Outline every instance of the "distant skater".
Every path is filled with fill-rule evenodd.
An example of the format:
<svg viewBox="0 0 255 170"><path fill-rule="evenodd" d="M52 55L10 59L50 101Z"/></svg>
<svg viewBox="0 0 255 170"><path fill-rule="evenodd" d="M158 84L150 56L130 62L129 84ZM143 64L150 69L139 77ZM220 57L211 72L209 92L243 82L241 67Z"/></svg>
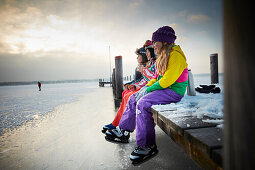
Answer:
<svg viewBox="0 0 255 170"><path fill-rule="evenodd" d="M41 90L41 83L42 82L38 81L38 86L40 92Z"/></svg>

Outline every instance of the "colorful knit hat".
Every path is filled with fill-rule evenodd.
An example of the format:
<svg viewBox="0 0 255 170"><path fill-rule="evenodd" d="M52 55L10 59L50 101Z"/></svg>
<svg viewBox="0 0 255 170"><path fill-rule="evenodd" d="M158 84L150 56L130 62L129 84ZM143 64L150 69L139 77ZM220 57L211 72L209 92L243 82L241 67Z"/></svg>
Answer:
<svg viewBox="0 0 255 170"><path fill-rule="evenodd" d="M144 45L143 48L144 46L145 50L149 48L153 48L153 45L151 41L149 40L147 40Z"/></svg>
<svg viewBox="0 0 255 170"><path fill-rule="evenodd" d="M165 42L174 43L174 42L176 38L175 31L173 30L174 29L168 26L164 26L162 27L161 27L153 33L152 38L152 42L158 41L161 42Z"/></svg>

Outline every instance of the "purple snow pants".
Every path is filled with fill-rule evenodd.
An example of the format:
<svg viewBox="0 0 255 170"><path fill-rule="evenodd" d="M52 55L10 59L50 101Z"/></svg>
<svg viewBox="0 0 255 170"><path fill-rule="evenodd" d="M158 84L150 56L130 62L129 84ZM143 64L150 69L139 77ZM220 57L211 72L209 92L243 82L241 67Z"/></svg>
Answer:
<svg viewBox="0 0 255 170"><path fill-rule="evenodd" d="M125 110L120 121L119 126L122 130L134 131L135 127L136 129L136 142L137 146L145 147L146 146L150 146L156 143L155 141L155 137L154 120L151 113L150 109L152 105L165 104L175 103L180 101L181 100L183 96L178 94L167 87L166 89L153 91L144 96L137 102L135 97L137 93L132 94L129 99Z"/></svg>

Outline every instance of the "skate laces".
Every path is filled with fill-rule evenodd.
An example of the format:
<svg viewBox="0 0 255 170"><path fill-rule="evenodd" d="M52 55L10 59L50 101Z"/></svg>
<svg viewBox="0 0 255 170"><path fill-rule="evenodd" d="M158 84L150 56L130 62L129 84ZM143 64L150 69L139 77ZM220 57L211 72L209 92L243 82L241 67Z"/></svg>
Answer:
<svg viewBox="0 0 255 170"><path fill-rule="evenodd" d="M115 129L120 136L125 135L123 136L128 136L129 134L129 132L121 129L122 128L116 127L116 129Z"/></svg>
<svg viewBox="0 0 255 170"><path fill-rule="evenodd" d="M146 151L150 151L152 149L149 147L145 147L137 146L135 149L136 152L143 150Z"/></svg>
<svg viewBox="0 0 255 170"><path fill-rule="evenodd" d="M118 127L116 127L116 130L118 134L123 135L123 134L122 130Z"/></svg>
<svg viewBox="0 0 255 170"><path fill-rule="evenodd" d="M142 149L140 146L137 146L135 149L135 151L138 151Z"/></svg>

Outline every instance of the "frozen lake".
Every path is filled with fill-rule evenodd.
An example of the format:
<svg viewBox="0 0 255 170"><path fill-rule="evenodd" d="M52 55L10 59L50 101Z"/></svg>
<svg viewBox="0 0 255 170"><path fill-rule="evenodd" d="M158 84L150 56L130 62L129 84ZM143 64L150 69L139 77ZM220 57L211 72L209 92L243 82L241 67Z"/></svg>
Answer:
<svg viewBox="0 0 255 170"><path fill-rule="evenodd" d="M1 103L0 108L1 117L0 156L0 169L200 169L163 131L156 126L156 137L159 153L156 157L143 164L136 167L132 165L129 159L129 155L135 147L135 132L131 134L130 144L122 145L115 144L105 141L104 136L101 132L102 126L112 121L116 112L113 101L112 88L108 86L99 89L97 82L84 82L78 83L43 84L41 93L36 85L8 86L0 86ZM196 87L200 84L210 84L210 79L209 75L194 75ZM4 128L13 130L2 133ZM222 87L222 76L220 76L220 82L219 86Z"/></svg>
<svg viewBox="0 0 255 170"><path fill-rule="evenodd" d="M98 89L98 82L80 82L78 83L66 83L46 84L42 84L42 91L38 91L38 88L36 84L30 85L4 86L0 86L0 135L2 135L5 130L12 129L16 127L20 126L29 121L34 119L38 119L39 117L44 115L49 112L52 112L56 106L67 103L70 103L78 100L79 97L91 92L96 89ZM210 84L210 74L202 74L200 75L194 75L194 80L196 88L200 84ZM219 80L220 82L219 85L223 89L223 77L220 73ZM100 98L100 94L96 97ZM111 95L108 100L111 100ZM217 98L222 98L222 94L221 96Z"/></svg>
<svg viewBox="0 0 255 170"><path fill-rule="evenodd" d="M4 129L12 129L23 124L29 120L36 119L41 116L49 112L53 111L54 107L58 106L58 105L72 102L78 100L78 97L87 93L93 91L93 89L98 88L98 82L84 82L82 83L69 83L47 84L42 84L42 91L38 91L37 85L28 85L6 86L0 86L0 135L4 134L3 133Z"/></svg>
<svg viewBox="0 0 255 170"><path fill-rule="evenodd" d="M200 169L189 157L184 151L177 146L163 131L156 126L156 138L159 151L158 155L150 160L138 166L132 166L129 156L135 147L136 140L135 136L135 132L131 134L131 139L129 144L116 144L108 142L104 139L105 135L101 133L102 126L112 121L115 115L115 111L111 87L96 88L91 88L89 92L79 96L77 100L73 102L59 105L54 108L52 112L31 121L11 131L8 131L0 137L0 169L48 169L57 170L70 169L74 170L79 169L89 170L100 169L104 170L135 169L188 169L186 170Z"/></svg>

